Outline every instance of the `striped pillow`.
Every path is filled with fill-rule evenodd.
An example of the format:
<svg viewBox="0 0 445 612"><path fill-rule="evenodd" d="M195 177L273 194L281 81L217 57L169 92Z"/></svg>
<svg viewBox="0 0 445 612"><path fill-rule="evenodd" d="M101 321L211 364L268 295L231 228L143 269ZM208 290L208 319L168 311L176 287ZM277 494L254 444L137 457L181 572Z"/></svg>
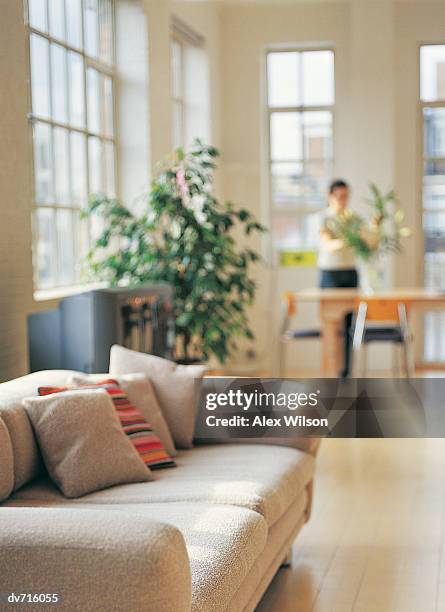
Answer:
<svg viewBox="0 0 445 612"><path fill-rule="evenodd" d="M124 431L129 438L145 464L152 470L175 466L176 464L166 451L161 441L152 428L137 408L129 400L127 396L123 391L116 380L112 379L108 379L100 382L80 386L81 389L91 389L100 388L105 389L110 396L112 400ZM59 392L68 391L67 387L39 387L38 392L41 396Z"/></svg>

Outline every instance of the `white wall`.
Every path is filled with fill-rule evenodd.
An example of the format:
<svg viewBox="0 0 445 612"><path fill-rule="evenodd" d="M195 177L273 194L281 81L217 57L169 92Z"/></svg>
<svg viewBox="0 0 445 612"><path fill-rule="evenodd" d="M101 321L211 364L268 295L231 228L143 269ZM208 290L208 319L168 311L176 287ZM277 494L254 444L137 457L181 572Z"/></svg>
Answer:
<svg viewBox="0 0 445 612"><path fill-rule="evenodd" d="M31 201L32 197L30 133L27 120L28 105L27 100L27 54L23 21L23 3L0 0L0 207L0 381L24 373L27 366L26 318L32 303L31 228Z"/></svg>

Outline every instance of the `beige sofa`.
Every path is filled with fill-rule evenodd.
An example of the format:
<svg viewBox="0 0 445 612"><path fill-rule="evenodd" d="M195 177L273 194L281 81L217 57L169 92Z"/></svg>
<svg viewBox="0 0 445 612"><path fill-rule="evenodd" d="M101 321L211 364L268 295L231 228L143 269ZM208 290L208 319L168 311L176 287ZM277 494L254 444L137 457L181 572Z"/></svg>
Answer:
<svg viewBox="0 0 445 612"><path fill-rule="evenodd" d="M117 486L68 501L47 478L28 418L21 404L23 397L37 394L38 385L64 385L71 371L47 371L32 374L0 385L0 500L0 593L43 593L60 595L58 610L80 610L178 612L187 611L232 612L253 610L279 568L286 559L293 541L309 517L317 439L299 439L280 446L267 443L203 445L178 454L176 468L156 472L156 481ZM40 603L25 609L45 609Z"/></svg>

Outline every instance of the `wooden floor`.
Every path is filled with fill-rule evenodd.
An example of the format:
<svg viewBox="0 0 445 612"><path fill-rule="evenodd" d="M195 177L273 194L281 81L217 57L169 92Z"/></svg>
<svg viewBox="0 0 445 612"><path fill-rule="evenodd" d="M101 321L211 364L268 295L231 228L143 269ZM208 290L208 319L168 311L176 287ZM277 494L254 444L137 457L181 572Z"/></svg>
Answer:
<svg viewBox="0 0 445 612"><path fill-rule="evenodd" d="M322 442L317 469L314 512L310 522L304 528L294 544L292 568L280 570L258 608L258 612L349 612L420 612L445 611L445 440L423 439L416 440L374 439L330 439Z"/></svg>

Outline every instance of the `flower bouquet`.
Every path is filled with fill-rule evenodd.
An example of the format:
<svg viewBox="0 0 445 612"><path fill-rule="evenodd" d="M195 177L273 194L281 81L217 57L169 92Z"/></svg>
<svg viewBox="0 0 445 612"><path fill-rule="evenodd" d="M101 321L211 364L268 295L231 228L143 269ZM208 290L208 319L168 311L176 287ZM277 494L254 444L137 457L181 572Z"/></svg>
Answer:
<svg viewBox="0 0 445 612"><path fill-rule="evenodd" d="M402 252L402 239L411 235L411 230L403 225L404 217L404 212L397 204L396 196L393 190L385 194L374 184L370 182L370 189L372 197L366 200L372 210L371 217L366 220L354 212L347 210L331 220L332 225L329 229L334 236L342 239L344 243L352 249L359 260L365 264L365 286L371 289L379 280L379 275L375 268L379 259L385 254Z"/></svg>

